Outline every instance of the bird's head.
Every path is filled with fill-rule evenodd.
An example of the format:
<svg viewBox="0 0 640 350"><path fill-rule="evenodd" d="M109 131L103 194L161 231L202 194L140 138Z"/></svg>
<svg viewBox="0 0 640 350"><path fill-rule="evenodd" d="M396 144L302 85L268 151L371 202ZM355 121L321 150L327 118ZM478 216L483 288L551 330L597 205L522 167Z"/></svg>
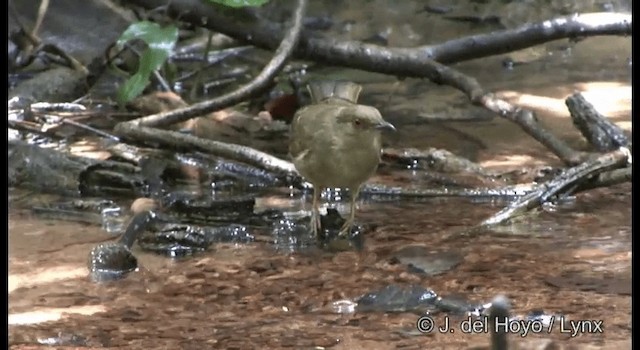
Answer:
<svg viewBox="0 0 640 350"><path fill-rule="evenodd" d="M342 108L335 119L339 127L345 132L349 134L361 134L378 133L383 130L394 131L396 130L392 124L384 120L379 111L373 107L362 105L354 105Z"/></svg>

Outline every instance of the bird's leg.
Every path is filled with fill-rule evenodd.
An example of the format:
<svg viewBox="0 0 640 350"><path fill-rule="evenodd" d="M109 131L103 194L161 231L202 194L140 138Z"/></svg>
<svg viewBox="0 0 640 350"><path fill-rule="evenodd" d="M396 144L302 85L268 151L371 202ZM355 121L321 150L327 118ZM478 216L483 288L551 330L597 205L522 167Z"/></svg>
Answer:
<svg viewBox="0 0 640 350"><path fill-rule="evenodd" d="M344 236L349 234L351 229L351 227L355 218L356 208L356 201L360 190L360 186L351 194L350 203L350 211L349 215L347 219L341 228L339 233L338 236Z"/></svg>
<svg viewBox="0 0 640 350"><path fill-rule="evenodd" d="M318 188L314 187L313 194L312 208L311 223L310 223L312 230L313 237L317 237L318 230L321 229L321 223L319 209L319 202L320 196L322 192L322 188Z"/></svg>

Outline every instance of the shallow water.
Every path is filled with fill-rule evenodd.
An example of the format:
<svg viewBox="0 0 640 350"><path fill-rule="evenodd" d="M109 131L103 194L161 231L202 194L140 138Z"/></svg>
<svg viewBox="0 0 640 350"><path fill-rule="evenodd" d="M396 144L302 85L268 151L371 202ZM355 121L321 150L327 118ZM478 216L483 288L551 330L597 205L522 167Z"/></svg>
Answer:
<svg viewBox="0 0 640 350"><path fill-rule="evenodd" d="M355 298L389 284L418 284L444 295L458 295L480 304L501 293L510 298L515 315L539 309L575 320L586 319L603 320L605 332L572 338L558 331L525 339L554 338L576 346L629 347L631 335L631 184L579 193L569 204L544 209L489 232L467 234L467 230L501 209L505 203L447 199L360 201L356 221L376 227L365 235L364 250L332 253L313 248L301 250L289 249L268 234L249 244L217 244L207 252L176 260L142 251L136 244L133 249L141 267L123 280L100 284L91 283L87 276L88 253L94 245L115 239L96 225L43 219L15 201L9 203L9 339L15 348L32 348L40 343L86 347L167 348L296 348L332 347L337 349L456 348L488 344L487 334L446 334L414 335L417 315L408 313L371 313L337 314L332 303ZM577 43L558 41L521 53L532 62L507 70L501 65L507 54L458 64L454 67L477 78L484 87L519 105L534 109L545 126L580 150L587 146L572 124L563 100L576 90L584 91L588 100L625 130L631 132L630 38L589 38ZM400 129L385 139L386 146L444 148L500 172L529 167L561 164L552 154L516 126L479 108L470 107L465 97L453 89L417 79L398 81L393 77L325 67L311 74L348 77L364 84L362 102L379 106L385 117ZM335 29L335 35L354 40L369 37L371 28L392 28L389 44L409 46L436 42L473 32L465 25L436 38L442 23L426 21L405 4L389 14L379 13L368 17L354 5L344 8L337 17L358 23L348 34ZM458 266L433 277L414 274L391 260L394 251L408 245L422 245L435 252L451 252L463 257ZM310 210L310 197L283 188L257 200L257 208L279 208L294 216ZM420 186L425 179L422 171L383 170L371 182ZM10 189L10 198L40 198L38 194ZM454 117L457 122L442 121Z"/></svg>
<svg viewBox="0 0 640 350"><path fill-rule="evenodd" d="M487 337L438 334L430 336L397 335L410 331L418 316L411 314L335 314L331 305L344 299L355 299L368 292L389 284L419 284L441 295L460 295L473 302L485 303L498 294L505 294L512 300L515 314L524 314L537 309L575 319L603 319L607 331L603 334L585 334L574 342L613 344L630 338L631 232L630 185L580 194L574 206L540 214L498 230L468 237L462 231L498 210L501 206L456 199L409 202L361 203L357 220L376 225L376 230L366 233L364 249L333 254L312 248L291 253L264 239L248 244L217 244L213 250L187 258L175 260L134 249L141 268L123 280L96 285L87 279L87 256L91 247L112 237L95 226L42 220L23 210L11 210L9 218L9 332L13 343L41 343L52 336L62 343L76 341L76 346L180 347L191 348L203 343L218 348L248 348L254 346L306 348L311 346L366 347L386 348L387 342L417 346L441 342L472 345L487 343ZM424 245L428 250L458 254L463 257L461 263L440 275L427 277L410 273L405 266L392 263L391 255L397 249L410 244ZM558 332L550 337L562 339L567 338Z"/></svg>

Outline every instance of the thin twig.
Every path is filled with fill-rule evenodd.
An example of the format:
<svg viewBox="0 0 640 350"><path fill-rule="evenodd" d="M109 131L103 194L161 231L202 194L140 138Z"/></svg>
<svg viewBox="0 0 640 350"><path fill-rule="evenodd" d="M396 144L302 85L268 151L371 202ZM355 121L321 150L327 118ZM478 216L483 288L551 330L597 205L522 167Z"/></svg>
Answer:
<svg viewBox="0 0 640 350"><path fill-rule="evenodd" d="M9 128L21 131L28 132L40 135L47 136L59 139L62 138L52 133L48 132L41 129L40 125L25 121L13 120L7 119L8 127Z"/></svg>
<svg viewBox="0 0 640 350"><path fill-rule="evenodd" d="M49 6L49 0L41 0L41 3L38 10L37 17L36 21L31 32L31 36L37 37L38 35L39 30L41 26Z"/></svg>
<svg viewBox="0 0 640 350"><path fill-rule="evenodd" d="M36 25L32 31L28 31L21 20L19 14L11 2L9 2L9 10L12 16L20 27L25 36L30 42L33 47L30 50L29 54L31 55L35 52L41 51L44 52L59 56L64 59L69 66L75 70L89 75L88 69L79 61L55 45L43 43L36 34L47 10L49 4L49 0L43 0L38 12L38 18L36 22Z"/></svg>
<svg viewBox="0 0 640 350"><path fill-rule="evenodd" d="M168 125L187 120L194 117L234 105L248 98L258 94L268 87L272 80L281 70L292 53L297 43L300 36L307 0L298 0L298 4L294 14L293 24L291 28L284 37L273 58L252 82L228 94L184 108L157 114L145 117L131 122L138 125L151 126L157 126Z"/></svg>
<svg viewBox="0 0 640 350"><path fill-rule="evenodd" d="M114 141L119 142L120 140L119 138L111 134L101 130L92 127L67 118L63 118L60 122L67 124L92 132L98 135L103 137L108 138Z"/></svg>
<svg viewBox="0 0 640 350"><path fill-rule="evenodd" d="M22 20L20 15L14 5L12 1L9 1L8 4L9 15L10 15L20 29L22 33L24 33L25 37L30 43L34 47L39 45L40 41L37 37L32 34L32 31L27 30L26 26Z"/></svg>

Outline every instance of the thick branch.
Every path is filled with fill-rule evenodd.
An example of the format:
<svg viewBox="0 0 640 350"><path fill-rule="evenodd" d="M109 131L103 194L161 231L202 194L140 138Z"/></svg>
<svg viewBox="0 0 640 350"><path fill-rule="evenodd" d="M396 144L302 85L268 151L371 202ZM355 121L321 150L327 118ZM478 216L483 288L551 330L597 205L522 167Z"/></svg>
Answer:
<svg viewBox="0 0 640 350"><path fill-rule="evenodd" d="M515 197L523 196L536 188L534 185L521 185L507 186L499 188L474 188L452 189L448 188L434 189L429 189L419 188L415 189L399 187L394 187L378 184L365 184L361 189L360 193L365 196L395 198L422 198L449 197L484 198L488 199L503 198L511 199Z"/></svg>
<svg viewBox="0 0 640 350"><path fill-rule="evenodd" d="M565 102L570 112L573 123L594 148L600 152L607 152L620 147L629 147L629 141L620 128L601 114L579 93L576 93L567 98Z"/></svg>
<svg viewBox="0 0 640 350"><path fill-rule="evenodd" d="M265 90L269 85L272 80L281 70L292 53L300 36L307 0L297 0L298 4L294 16L292 26L282 40L272 59L252 82L228 94L183 108L145 117L131 122L138 125L151 126L157 126L168 125L187 120L200 115L232 106L258 94ZM200 2L200 4L206 7L206 2Z"/></svg>
<svg viewBox="0 0 640 350"><path fill-rule="evenodd" d="M536 190L520 198L516 201L493 216L485 220L480 226L487 226L500 224L542 204L559 195L574 193L580 185L588 183L593 177L598 175L617 166L622 166L628 163L630 154L628 150L621 149L616 151L605 154L593 160L587 161L575 167L566 170L555 178L542 185ZM624 174L619 178L624 179Z"/></svg>
<svg viewBox="0 0 640 350"><path fill-rule="evenodd" d="M423 77L429 78L434 72L428 61L433 60L443 63L452 63L515 51L558 39L604 35L632 35L632 14L604 13L588 13L568 16L532 24L527 24L515 29L465 37L439 44L412 48L390 48L360 42L319 37L310 31L302 31L300 42L295 51L296 57L337 65L369 70L398 76ZM284 31L280 25L256 18L236 20L201 1L195 0L174 0L169 3L165 0L135 0L131 2L150 9L168 5L169 13L181 19L196 23L244 42L266 49L275 49Z"/></svg>
<svg viewBox="0 0 640 350"><path fill-rule="evenodd" d="M562 140L558 138L539 124L534 112L517 107L508 102L498 98L492 93L485 92L476 79L466 75L452 68L440 64L438 80L433 80L456 88L465 93L474 104L482 106L515 123L535 139L547 147L564 162L568 165L574 165L578 164L586 158L585 154L574 150Z"/></svg>
<svg viewBox="0 0 640 350"><path fill-rule="evenodd" d="M567 16L549 20L538 23L525 24L518 28L471 36L448 41L425 49L433 59L443 63L451 63L505 53L527 48L547 42L564 38L571 38L604 35L632 35L632 19L631 14L613 13L587 13Z"/></svg>
<svg viewBox="0 0 640 350"><path fill-rule="evenodd" d="M618 169L601 173L591 181L585 182L581 184L576 188L575 193L591 189L602 187L606 187L615 185L626 182L632 182L632 167L626 167L624 168Z"/></svg>
<svg viewBox="0 0 640 350"><path fill-rule="evenodd" d="M300 178L292 163L246 146L225 143L216 141L208 140L172 131L168 131L125 123L121 123L116 126L116 132L124 137L142 142L149 142L158 144L172 148L190 151L199 151L252 165L281 175L293 176L295 178Z"/></svg>

